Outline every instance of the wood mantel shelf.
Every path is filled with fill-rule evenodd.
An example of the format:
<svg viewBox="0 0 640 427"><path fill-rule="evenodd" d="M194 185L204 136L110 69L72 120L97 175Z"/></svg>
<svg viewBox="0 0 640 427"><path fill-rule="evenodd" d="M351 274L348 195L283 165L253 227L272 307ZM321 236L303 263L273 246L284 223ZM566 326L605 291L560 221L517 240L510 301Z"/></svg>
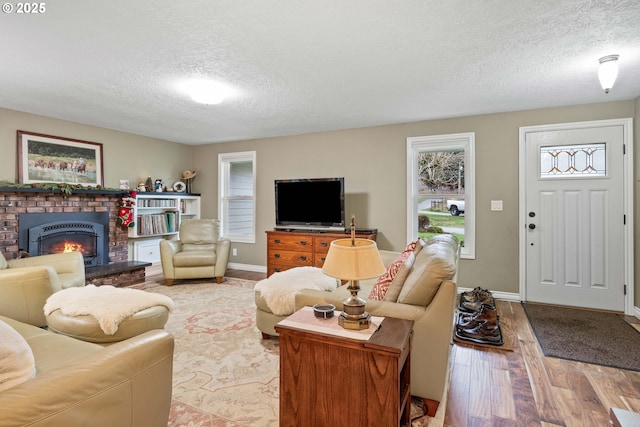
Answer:
<svg viewBox="0 0 640 427"><path fill-rule="evenodd" d="M60 189L49 189L33 187L22 187L4 186L0 186L0 192L13 193L46 193L68 195L84 194L99 195L124 195L129 193L129 190L111 189L73 189L71 194L67 194Z"/></svg>

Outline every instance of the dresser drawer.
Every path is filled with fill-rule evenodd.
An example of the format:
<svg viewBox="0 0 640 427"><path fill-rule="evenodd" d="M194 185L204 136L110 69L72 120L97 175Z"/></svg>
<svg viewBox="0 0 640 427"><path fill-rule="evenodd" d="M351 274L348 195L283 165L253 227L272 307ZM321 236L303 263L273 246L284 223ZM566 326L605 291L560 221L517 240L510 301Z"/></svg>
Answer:
<svg viewBox="0 0 640 427"><path fill-rule="evenodd" d="M316 253L314 257L314 266L317 267L321 268L323 265L326 259L326 253L322 254L318 254Z"/></svg>
<svg viewBox="0 0 640 427"><path fill-rule="evenodd" d="M316 254L322 253L326 254L329 250L330 244L333 240L336 240L335 237L316 237L314 240L314 250Z"/></svg>
<svg viewBox="0 0 640 427"><path fill-rule="evenodd" d="M268 240L268 248L288 251L309 252L313 252L313 237L297 236L270 236Z"/></svg>
<svg viewBox="0 0 640 427"><path fill-rule="evenodd" d="M268 252L268 262L278 264L292 265L299 266L313 266L313 258L312 253L307 253L295 251L289 251L277 249L270 249Z"/></svg>

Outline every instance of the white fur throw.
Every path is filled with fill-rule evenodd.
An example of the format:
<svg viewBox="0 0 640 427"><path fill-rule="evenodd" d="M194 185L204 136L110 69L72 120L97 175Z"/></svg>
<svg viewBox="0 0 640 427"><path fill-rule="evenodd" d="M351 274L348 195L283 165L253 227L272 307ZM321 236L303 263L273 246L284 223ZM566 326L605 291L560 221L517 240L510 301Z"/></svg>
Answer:
<svg viewBox="0 0 640 427"><path fill-rule="evenodd" d="M75 287L64 289L53 294L47 299L44 308L45 317L59 308L63 314L70 316L89 315L95 317L104 333L108 335L114 335L122 321L140 311L148 308L160 305L167 307L169 311L173 310L174 304L171 298L160 294L127 288L118 288L108 285L98 286L88 285L83 287Z"/></svg>
<svg viewBox="0 0 640 427"><path fill-rule="evenodd" d="M339 286L340 281L324 274L320 268L314 267L297 267L281 272L275 273L266 279L259 281L255 286L255 291L259 292L272 313L276 315L281 316L292 314L295 310L295 294L301 289L334 290Z"/></svg>
<svg viewBox="0 0 640 427"><path fill-rule="evenodd" d="M6 390L19 384L35 376L35 362L33 353L30 347L24 338L14 329L7 323L0 321L0 391Z"/></svg>

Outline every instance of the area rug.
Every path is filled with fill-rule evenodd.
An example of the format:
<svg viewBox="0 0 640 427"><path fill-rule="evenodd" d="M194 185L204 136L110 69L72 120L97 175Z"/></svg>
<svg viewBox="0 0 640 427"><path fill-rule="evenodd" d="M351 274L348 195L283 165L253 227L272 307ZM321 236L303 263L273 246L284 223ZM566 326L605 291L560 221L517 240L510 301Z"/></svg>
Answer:
<svg viewBox="0 0 640 427"><path fill-rule="evenodd" d="M173 397L168 427L262 427L278 426L279 396L279 355L277 339L263 340L259 331L255 326L254 281L226 278L222 284L184 281L169 287L152 281L136 286L141 289L166 295L173 299L175 306L165 327L175 338L173 381Z"/></svg>
<svg viewBox="0 0 640 427"><path fill-rule="evenodd" d="M545 356L571 360L629 370L640 371L640 333L623 319L619 314L531 303L522 303L523 307Z"/></svg>
<svg viewBox="0 0 640 427"><path fill-rule="evenodd" d="M176 305L165 327L175 338L173 381L173 392L168 427L275 427L279 425L279 343L277 338L262 340L260 332L255 325L254 282L226 277L221 285L211 282L183 281L171 286L164 285L164 281L150 281L133 287L170 296ZM412 405L412 427L427 426L430 418L425 416L418 405Z"/></svg>

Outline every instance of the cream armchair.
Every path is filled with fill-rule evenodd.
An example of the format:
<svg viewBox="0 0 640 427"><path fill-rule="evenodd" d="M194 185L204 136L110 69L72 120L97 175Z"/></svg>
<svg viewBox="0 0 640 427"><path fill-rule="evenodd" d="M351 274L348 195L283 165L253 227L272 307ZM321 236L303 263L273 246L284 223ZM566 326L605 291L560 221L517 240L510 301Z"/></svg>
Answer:
<svg viewBox="0 0 640 427"><path fill-rule="evenodd" d="M195 219L193 220L185 220L181 223L179 233L179 240L164 240L160 242L161 261L163 272L167 285L171 286L176 279L215 278L217 283L221 283L227 267L231 245L230 239L220 239L220 221L213 219Z"/></svg>
<svg viewBox="0 0 640 427"><path fill-rule="evenodd" d="M28 324L40 327L47 325L43 310L46 299L53 293L65 288L85 286L85 271L83 255L79 252L69 252L10 260L6 260L0 252L0 314Z"/></svg>

